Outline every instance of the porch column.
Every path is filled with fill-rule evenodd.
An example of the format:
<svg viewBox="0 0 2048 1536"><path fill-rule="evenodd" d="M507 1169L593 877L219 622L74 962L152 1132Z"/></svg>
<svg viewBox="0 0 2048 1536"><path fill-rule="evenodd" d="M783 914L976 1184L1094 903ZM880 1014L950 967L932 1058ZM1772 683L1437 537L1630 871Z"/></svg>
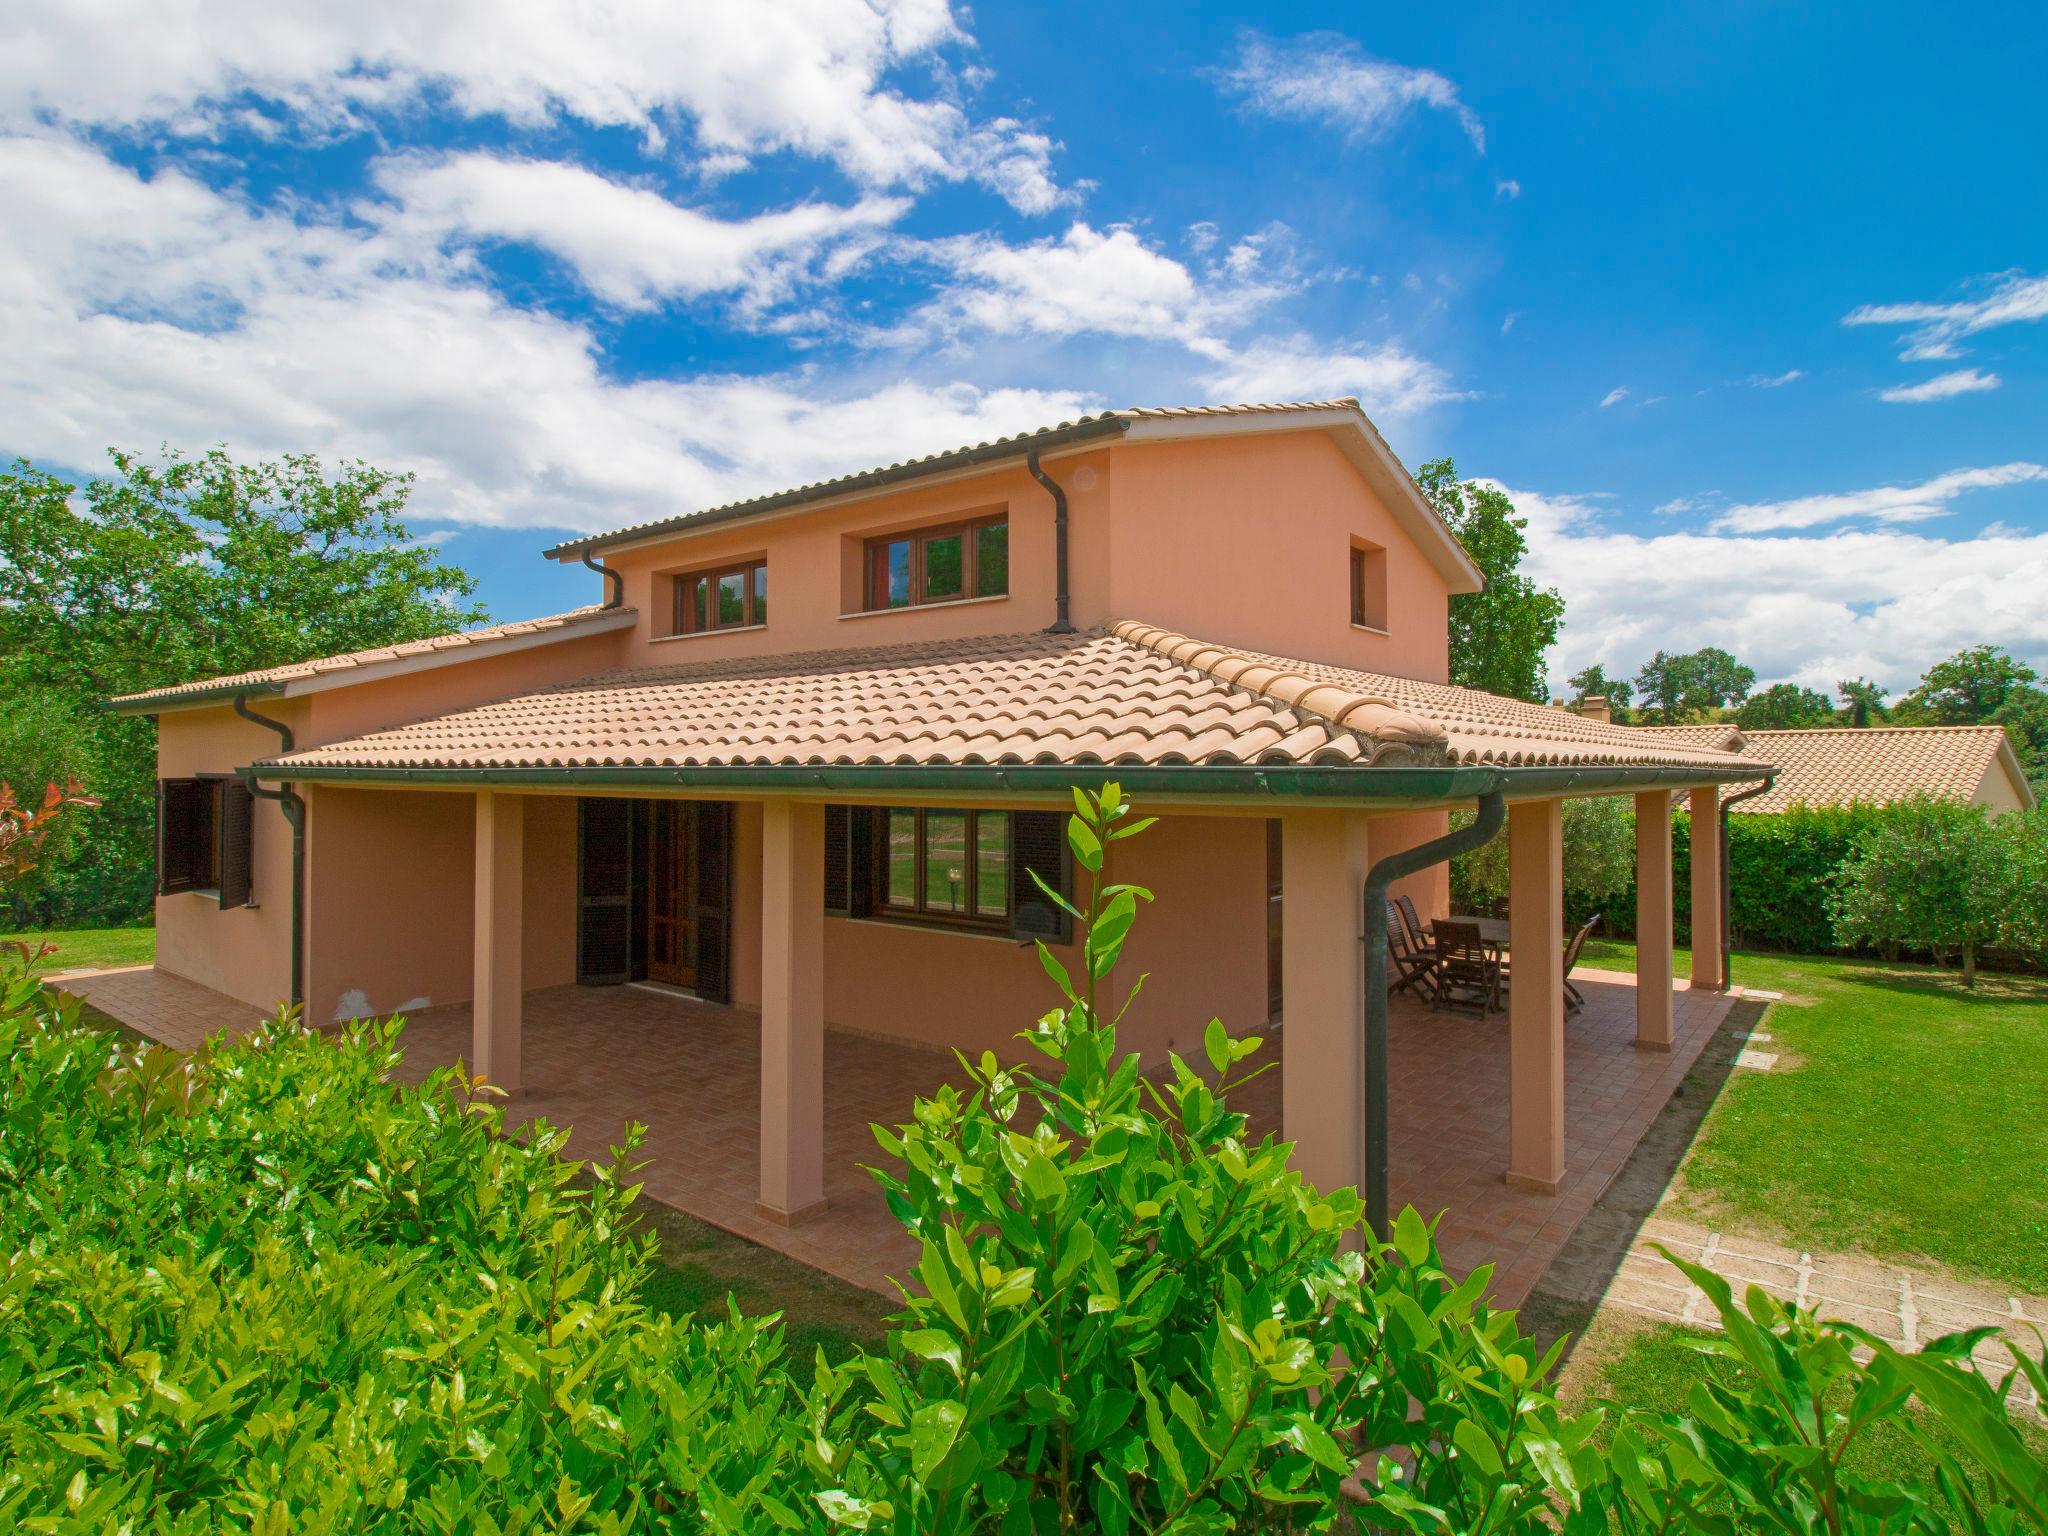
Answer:
<svg viewBox="0 0 2048 1536"><path fill-rule="evenodd" d="M511 1095L522 1088L521 1060L523 956L523 800L520 796L484 789L475 795L472 1071Z"/></svg>
<svg viewBox="0 0 2048 1536"><path fill-rule="evenodd" d="M1643 1049L1669 1051L1674 1037L1673 962L1673 857L1670 794L1663 790L1635 796L1635 836L1637 887L1636 939L1637 945L1636 1044Z"/></svg>
<svg viewBox="0 0 2048 1536"><path fill-rule="evenodd" d="M824 1209L823 1166L823 974L824 814L820 805L769 799L763 805L760 1186L757 1212L773 1221L789 1226Z"/></svg>
<svg viewBox="0 0 2048 1536"><path fill-rule="evenodd" d="M1509 996L1510 1065L1508 1185L1547 1194L1558 1193L1565 1173L1563 1071L1564 1064L1562 801L1549 800L1511 804L1509 814L1511 988Z"/></svg>
<svg viewBox="0 0 2048 1536"><path fill-rule="evenodd" d="M1722 971L1723 947L1721 899L1722 889L1721 848L1719 836L1719 787L1712 785L1693 789L1690 795L1691 925L1692 989L1724 991L1729 981Z"/></svg>
<svg viewBox="0 0 2048 1536"><path fill-rule="evenodd" d="M1366 816L1354 811L1311 810L1285 813L1282 820L1282 1131L1295 1145L1294 1164L1318 1189L1363 1188L1364 1087L1363 1082L1363 954L1360 942L1361 898L1368 864Z"/></svg>

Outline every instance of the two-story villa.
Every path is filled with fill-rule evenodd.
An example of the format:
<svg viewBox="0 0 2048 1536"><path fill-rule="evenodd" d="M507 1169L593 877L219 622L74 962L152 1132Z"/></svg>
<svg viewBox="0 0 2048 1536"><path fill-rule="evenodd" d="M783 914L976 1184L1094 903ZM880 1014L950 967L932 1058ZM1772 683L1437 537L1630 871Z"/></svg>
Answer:
<svg viewBox="0 0 2048 1536"><path fill-rule="evenodd" d="M1307 1173L1326 1185L1363 1182L1367 1112L1360 891L1373 864L1443 835L1447 809L1504 790L1513 867L1508 1181L1554 1192L1566 1176L1560 799L1588 793L1637 795L1643 901L1635 1035L1650 1049L1672 1040L1670 798L1688 790L1710 835L1718 785L1764 772L1756 760L1447 684L1447 605L1481 577L1354 400L1310 404L1123 411L558 545L549 556L592 566L604 600L562 616L133 695L114 707L159 716L162 820L158 967L260 1007L297 997L315 1022L468 1003L474 1066L509 1091L538 1088L522 1065L531 994L568 988L652 987L740 1009L758 1032L759 1100L720 1105L650 1064L640 1118L698 1117L728 1138L759 1126L751 1196L764 1219L800 1224L826 1200L826 1036L1003 1051L1050 1000L1029 940L1074 940L1027 872L1066 882L1062 815L1073 787L1115 778L1159 825L1129 845L1114 873L1157 892L1124 964L1150 976L1123 1034L1150 1058L1196 1046L1212 1014L1237 1031L1283 1022L1282 1118ZM1718 840L1703 834L1694 852L1695 988L1720 985ZM1448 909L1441 858L1398 884L1426 915ZM652 999L688 1037L691 1004Z"/></svg>

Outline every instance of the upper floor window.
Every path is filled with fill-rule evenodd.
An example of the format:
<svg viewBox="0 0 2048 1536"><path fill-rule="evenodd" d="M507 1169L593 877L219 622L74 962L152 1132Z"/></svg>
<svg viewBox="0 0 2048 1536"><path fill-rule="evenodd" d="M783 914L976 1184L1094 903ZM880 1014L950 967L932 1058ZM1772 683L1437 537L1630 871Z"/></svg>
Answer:
<svg viewBox="0 0 2048 1536"><path fill-rule="evenodd" d="M865 607L870 611L1002 595L1008 591L1008 533L1006 517L947 525L868 540L865 559Z"/></svg>
<svg viewBox="0 0 2048 1536"><path fill-rule="evenodd" d="M1388 628L1386 550L1377 546L1354 544L1350 552L1350 595L1352 624L1382 631Z"/></svg>
<svg viewBox="0 0 2048 1536"><path fill-rule="evenodd" d="M768 613L766 561L757 560L738 565L673 577L673 611L670 633L678 635L765 625Z"/></svg>

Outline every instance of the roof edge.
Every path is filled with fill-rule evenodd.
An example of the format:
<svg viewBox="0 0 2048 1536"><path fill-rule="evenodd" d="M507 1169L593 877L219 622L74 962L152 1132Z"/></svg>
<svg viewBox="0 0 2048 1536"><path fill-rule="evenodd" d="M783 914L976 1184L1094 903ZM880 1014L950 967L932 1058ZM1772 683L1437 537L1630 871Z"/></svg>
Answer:
<svg viewBox="0 0 2048 1536"><path fill-rule="evenodd" d="M752 498L558 543L542 551L544 558L566 562L606 549L781 511L968 468L976 468L1024 456L1032 450L1124 434L1132 424L1125 416L1113 412L1084 417L1051 427Z"/></svg>

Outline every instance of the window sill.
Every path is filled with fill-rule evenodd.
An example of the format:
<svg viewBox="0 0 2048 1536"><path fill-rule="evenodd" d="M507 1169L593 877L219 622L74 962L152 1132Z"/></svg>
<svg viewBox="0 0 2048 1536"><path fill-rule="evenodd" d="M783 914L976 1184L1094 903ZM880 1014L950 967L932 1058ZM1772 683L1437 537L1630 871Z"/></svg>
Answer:
<svg viewBox="0 0 2048 1536"><path fill-rule="evenodd" d="M841 621L865 619L1010 601L1010 593L952 599L871 610L865 610L843 613L837 616Z"/></svg>
<svg viewBox="0 0 2048 1536"><path fill-rule="evenodd" d="M159 893L164 896L198 896L212 901L217 904L220 899L220 892L218 888L189 887L178 891Z"/></svg>
<svg viewBox="0 0 2048 1536"><path fill-rule="evenodd" d="M665 643L673 641L702 640L725 636L763 631L769 626L766 622L749 625L731 626L673 634L650 636L650 643Z"/></svg>
<svg viewBox="0 0 2048 1536"><path fill-rule="evenodd" d="M870 915L859 917L845 917L838 920L862 926L872 926L897 931L913 931L999 942L1013 947L1018 943L1006 929L952 922L922 920L912 917Z"/></svg>
<svg viewBox="0 0 2048 1536"><path fill-rule="evenodd" d="M1387 628L1353 622L1349 626L1356 631L1384 638L1390 638L1390 632Z"/></svg>

